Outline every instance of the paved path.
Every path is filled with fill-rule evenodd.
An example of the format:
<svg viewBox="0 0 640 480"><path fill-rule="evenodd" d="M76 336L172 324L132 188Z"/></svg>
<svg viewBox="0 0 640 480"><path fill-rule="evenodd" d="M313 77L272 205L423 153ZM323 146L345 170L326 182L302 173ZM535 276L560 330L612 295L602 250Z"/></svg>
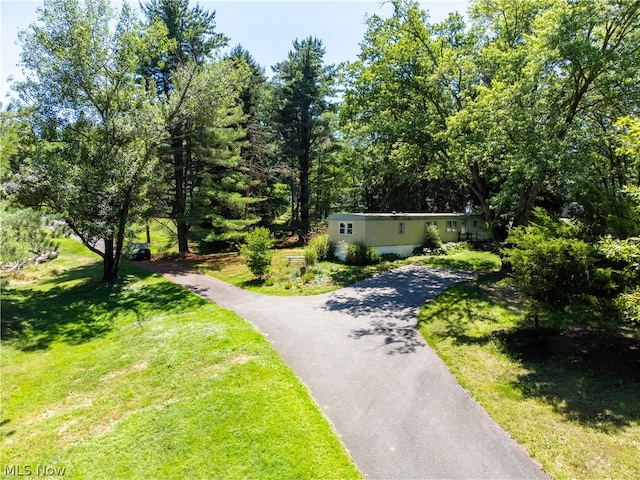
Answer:
<svg viewBox="0 0 640 480"><path fill-rule="evenodd" d="M307 297L272 297L244 290L213 278L162 261L144 262L146 267L235 312L254 324L270 341L285 361L309 388L313 397L333 424L361 472L374 479L424 479L428 478L465 479L534 479L547 477L518 444L513 441L460 386L440 359L425 342L415 327L417 312L422 304L452 283L473 277L468 273L413 266L402 267L332 293Z"/></svg>

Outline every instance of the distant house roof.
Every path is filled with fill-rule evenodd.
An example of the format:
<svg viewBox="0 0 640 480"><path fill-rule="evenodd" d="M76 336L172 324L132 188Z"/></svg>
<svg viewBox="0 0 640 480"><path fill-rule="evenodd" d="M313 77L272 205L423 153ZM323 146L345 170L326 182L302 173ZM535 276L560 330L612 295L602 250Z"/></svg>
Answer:
<svg viewBox="0 0 640 480"><path fill-rule="evenodd" d="M329 220L361 220L370 218L373 219L383 219L387 218L398 219L422 219L420 218L430 219L437 218L466 217L479 216L476 214L454 213L414 213L392 212L390 213L342 213L329 215Z"/></svg>

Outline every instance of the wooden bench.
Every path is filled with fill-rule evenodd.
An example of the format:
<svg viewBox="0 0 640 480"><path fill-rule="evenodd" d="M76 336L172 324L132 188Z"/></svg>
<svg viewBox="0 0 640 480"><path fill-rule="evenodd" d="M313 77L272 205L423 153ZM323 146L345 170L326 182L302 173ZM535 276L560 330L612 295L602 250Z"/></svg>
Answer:
<svg viewBox="0 0 640 480"><path fill-rule="evenodd" d="M304 256L296 255L291 255L287 256L287 262L288 264L297 263L302 263L306 264L306 261Z"/></svg>

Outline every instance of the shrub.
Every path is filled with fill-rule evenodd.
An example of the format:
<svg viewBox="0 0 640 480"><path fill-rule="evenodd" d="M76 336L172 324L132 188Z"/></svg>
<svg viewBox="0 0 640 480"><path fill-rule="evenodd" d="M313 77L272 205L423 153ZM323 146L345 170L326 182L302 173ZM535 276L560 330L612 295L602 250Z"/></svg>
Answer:
<svg viewBox="0 0 640 480"><path fill-rule="evenodd" d="M317 262L331 260L334 258L334 244L329 240L329 235L325 233L313 237L305 249L305 258L308 264L312 265ZM310 263L307 258L307 251L309 251L309 259L314 259Z"/></svg>
<svg viewBox="0 0 640 480"><path fill-rule="evenodd" d="M348 244L345 259L346 264L361 266L368 265L373 265L379 263L381 259L380 255L375 248L360 243Z"/></svg>
<svg viewBox="0 0 640 480"><path fill-rule="evenodd" d="M433 225L428 225L425 230L425 238L423 244L423 249L433 252L438 251L442 248L442 243L437 226Z"/></svg>
<svg viewBox="0 0 640 480"><path fill-rule="evenodd" d="M441 245L440 252L441 254L445 254L450 255L460 252L472 250L470 244L466 242L448 242Z"/></svg>
<svg viewBox="0 0 640 480"><path fill-rule="evenodd" d="M306 265L309 266L313 265L319 260L318 256L318 252L317 248L313 245L307 245L304 250L304 256Z"/></svg>
<svg viewBox="0 0 640 480"><path fill-rule="evenodd" d="M624 320L629 323L633 324L637 327L640 327L640 287L636 287L632 292L622 294L616 299L616 304L621 313Z"/></svg>
<svg viewBox="0 0 640 480"><path fill-rule="evenodd" d="M382 261L393 262L401 259L403 258L399 255L395 253L385 253L380 255Z"/></svg>
<svg viewBox="0 0 640 480"><path fill-rule="evenodd" d="M579 238L581 231L577 225L552 219L543 211L536 209L534 222L530 226L515 228L507 239L512 246L504 251L513 269L514 278L524 294L531 300L535 319L540 306L558 309L579 306L599 317L599 322L606 323L613 317L610 313L619 313L621 318L632 324L638 323L639 311L637 305L640 277L639 273L640 243L637 239L620 240L604 239L594 246Z"/></svg>
<svg viewBox="0 0 640 480"><path fill-rule="evenodd" d="M273 254L271 250L275 242L274 235L266 228L259 226L245 236L246 244L240 248L244 256L246 265L249 269L256 277L261 278L265 276L268 272L270 267Z"/></svg>
<svg viewBox="0 0 640 480"><path fill-rule="evenodd" d="M585 242L576 238L572 226L556 224L547 216L539 213L536 222L526 227L520 227L513 230L508 239L512 247L504 251L513 268L514 278L526 296L535 302L555 308L559 308L571 303L589 291L590 274L595 262L595 250Z"/></svg>

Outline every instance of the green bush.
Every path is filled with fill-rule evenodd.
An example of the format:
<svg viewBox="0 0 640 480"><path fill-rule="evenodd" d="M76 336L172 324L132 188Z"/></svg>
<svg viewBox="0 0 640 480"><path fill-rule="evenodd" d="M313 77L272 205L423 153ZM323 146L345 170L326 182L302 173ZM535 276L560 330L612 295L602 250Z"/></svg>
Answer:
<svg viewBox="0 0 640 480"><path fill-rule="evenodd" d="M379 264L381 257L375 248L359 243L355 243L353 244L348 244L345 259L346 264L359 266Z"/></svg>
<svg viewBox="0 0 640 480"><path fill-rule="evenodd" d="M512 246L505 250L506 260L511 263L515 281L525 296L531 300L534 319L540 307L550 307L557 310L574 307L579 307L595 315L601 324L620 319L631 324L639 324L640 310L638 304L640 281L640 240L632 238L626 240L604 239L594 245L581 239L579 235L584 234L577 225L552 219L543 210L536 210L534 222L528 226L514 229L507 240Z"/></svg>
<svg viewBox="0 0 640 480"><path fill-rule="evenodd" d="M515 280L525 295L536 303L556 308L560 308L574 302L591 290L590 280L596 261L596 249L576 237L577 231L575 226L551 219L546 213L537 210L536 219L531 225L514 229L507 240L512 246L504 251L507 259L512 265Z"/></svg>
<svg viewBox="0 0 640 480"><path fill-rule="evenodd" d="M305 257L308 265L312 265L318 262L332 260L334 259L334 247L329 238L329 234L325 233L313 237L305 249Z"/></svg>
<svg viewBox="0 0 640 480"><path fill-rule="evenodd" d="M628 293L624 293L619 296L616 301L616 305L621 313L624 321L633 324L637 327L640 327L640 287L636 287L635 290Z"/></svg>
<svg viewBox="0 0 640 480"><path fill-rule="evenodd" d="M447 242L442 245L440 250L441 254L451 255L462 252L469 251L472 249L470 244L466 242Z"/></svg>
<svg viewBox="0 0 640 480"><path fill-rule="evenodd" d="M258 278L262 278L268 273L271 263L273 253L271 249L275 243L275 239L272 233L265 227L259 227L254 229L245 236L246 244L240 248L244 256L245 262L250 271Z"/></svg>
<svg viewBox="0 0 640 480"><path fill-rule="evenodd" d="M307 266L315 265L315 263L319 260L318 257L318 252L317 248L313 245L307 245L304 250L304 254L305 262Z"/></svg>
<svg viewBox="0 0 640 480"><path fill-rule="evenodd" d="M425 230L425 238L423 244L423 249L432 252L438 252L442 247L442 243L437 226L433 225L428 225Z"/></svg>
<svg viewBox="0 0 640 480"><path fill-rule="evenodd" d="M382 261L391 262L393 262L402 259L403 257L395 253L384 253L380 255Z"/></svg>

